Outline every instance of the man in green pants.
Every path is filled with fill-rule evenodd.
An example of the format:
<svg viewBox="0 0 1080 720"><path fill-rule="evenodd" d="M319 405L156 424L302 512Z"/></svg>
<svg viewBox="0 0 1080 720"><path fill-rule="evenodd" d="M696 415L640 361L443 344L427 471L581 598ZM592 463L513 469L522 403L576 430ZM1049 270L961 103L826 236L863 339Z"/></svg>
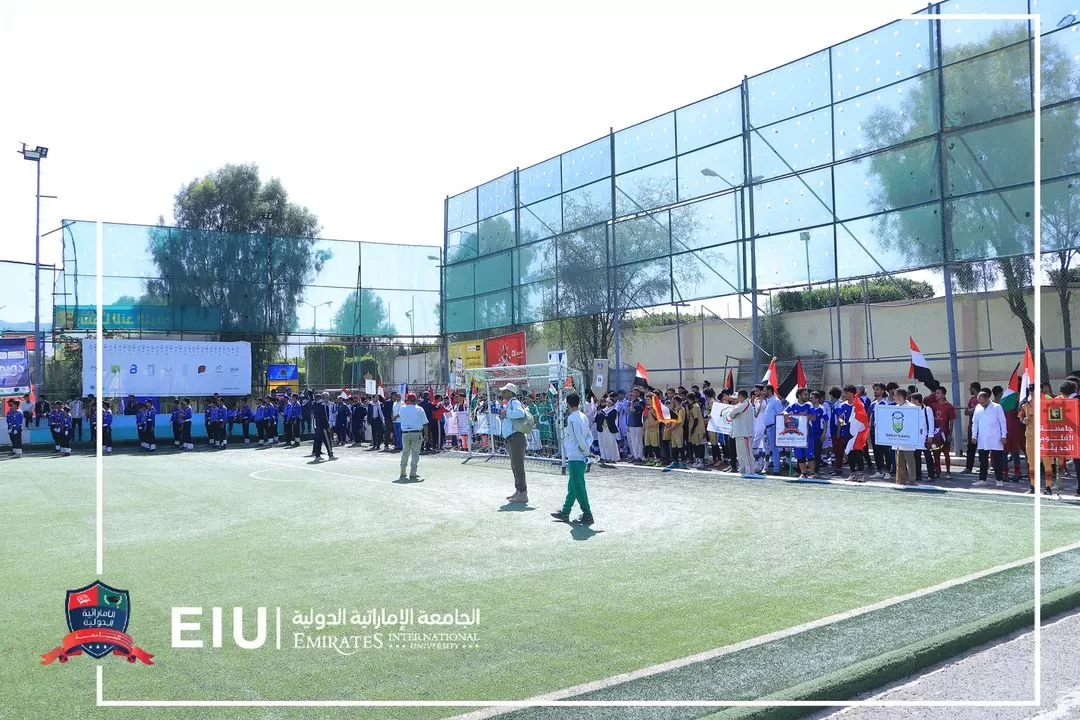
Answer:
<svg viewBox="0 0 1080 720"><path fill-rule="evenodd" d="M591 526L594 522L589 503L585 483L585 471L592 444L592 438L590 426L587 416L579 410L580 398L577 393L570 393L565 397L569 412L566 422L566 430L563 441L563 448L568 464L568 492L562 510L551 514L556 520L568 522L575 500L580 506L583 515L576 521L583 525Z"/></svg>

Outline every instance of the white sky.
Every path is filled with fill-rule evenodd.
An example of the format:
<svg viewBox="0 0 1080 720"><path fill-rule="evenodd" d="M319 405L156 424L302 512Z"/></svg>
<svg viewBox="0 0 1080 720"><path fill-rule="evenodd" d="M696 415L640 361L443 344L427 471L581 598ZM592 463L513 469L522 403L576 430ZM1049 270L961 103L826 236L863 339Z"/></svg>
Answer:
<svg viewBox="0 0 1080 720"><path fill-rule="evenodd" d="M33 262L34 166L16 153L20 141L48 146L41 192L60 198L43 201L42 232L57 228L62 218L153 224L161 214L171 222L172 199L180 185L227 163L257 162L264 178L281 177L293 201L306 205L322 219L323 237L439 245L442 239L444 198L507 172L548 158L605 134L737 85L744 74L754 75L924 7L910 0L863 0L724 2L628 0L615 4L560 0L523 4L503 2L395 3L393 16L369 3L224 0L172 2L0 0L0 68L5 69L5 100L0 125L0 258ZM32 318L32 296L0 298L0 319ZM43 262L59 262L58 233L43 248ZM14 266L0 266L7 281Z"/></svg>

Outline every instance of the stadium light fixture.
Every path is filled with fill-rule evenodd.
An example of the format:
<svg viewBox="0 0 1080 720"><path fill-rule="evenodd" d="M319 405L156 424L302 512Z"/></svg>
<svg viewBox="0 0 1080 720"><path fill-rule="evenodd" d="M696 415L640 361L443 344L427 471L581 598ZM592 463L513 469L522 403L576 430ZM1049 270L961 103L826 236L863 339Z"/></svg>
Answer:
<svg viewBox="0 0 1080 720"><path fill-rule="evenodd" d="M26 143L22 143L21 153L25 160L36 162L36 196L35 251L35 316L34 327L35 349L35 370L32 382L40 386L44 384L43 363L43 346L40 323L40 242L41 238L40 227L41 173L41 161L47 157L49 148L40 146L30 149Z"/></svg>

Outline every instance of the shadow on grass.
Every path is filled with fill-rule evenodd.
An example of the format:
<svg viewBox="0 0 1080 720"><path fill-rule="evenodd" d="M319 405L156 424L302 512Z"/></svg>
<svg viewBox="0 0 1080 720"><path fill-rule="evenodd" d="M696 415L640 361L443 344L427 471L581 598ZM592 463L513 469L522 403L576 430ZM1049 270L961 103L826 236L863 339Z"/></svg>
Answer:
<svg viewBox="0 0 1080 720"><path fill-rule="evenodd" d="M499 512L526 512L535 511L536 508L529 506L525 503L508 503L499 507Z"/></svg>

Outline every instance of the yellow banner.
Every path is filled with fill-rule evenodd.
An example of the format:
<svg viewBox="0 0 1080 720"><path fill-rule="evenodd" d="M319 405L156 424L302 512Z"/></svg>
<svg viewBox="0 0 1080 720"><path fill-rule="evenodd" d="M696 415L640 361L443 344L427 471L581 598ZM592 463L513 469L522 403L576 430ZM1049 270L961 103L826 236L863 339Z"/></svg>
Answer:
<svg viewBox="0 0 1080 720"><path fill-rule="evenodd" d="M454 343L449 344L449 365L451 372L459 374L471 369L484 368L484 354L483 350L484 344L482 340L473 340Z"/></svg>

